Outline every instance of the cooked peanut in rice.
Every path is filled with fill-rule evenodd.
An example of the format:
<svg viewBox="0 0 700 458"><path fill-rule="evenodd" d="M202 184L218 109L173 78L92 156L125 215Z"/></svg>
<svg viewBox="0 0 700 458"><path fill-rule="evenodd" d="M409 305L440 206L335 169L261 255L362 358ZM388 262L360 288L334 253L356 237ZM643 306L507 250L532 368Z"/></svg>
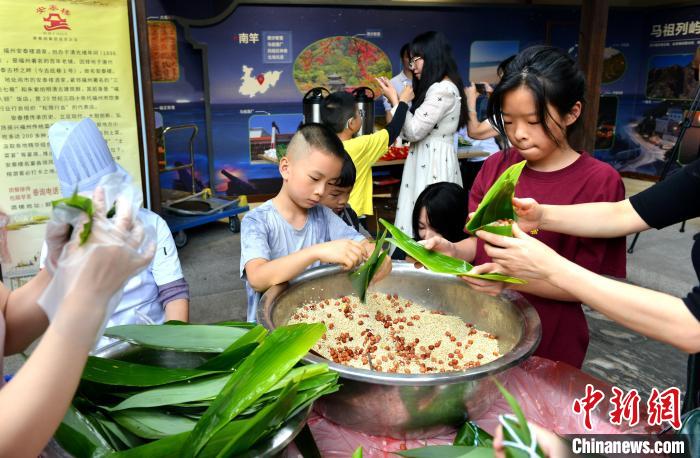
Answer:
<svg viewBox="0 0 700 458"><path fill-rule="evenodd" d="M486 364L500 357L497 336L476 329L471 323L466 323L460 318L424 308L394 294L367 293L367 304L362 304L357 296L347 296L301 305L293 315L287 324L323 322L328 330L312 349L320 355L335 362L355 367L386 372L413 374L458 371Z"/></svg>

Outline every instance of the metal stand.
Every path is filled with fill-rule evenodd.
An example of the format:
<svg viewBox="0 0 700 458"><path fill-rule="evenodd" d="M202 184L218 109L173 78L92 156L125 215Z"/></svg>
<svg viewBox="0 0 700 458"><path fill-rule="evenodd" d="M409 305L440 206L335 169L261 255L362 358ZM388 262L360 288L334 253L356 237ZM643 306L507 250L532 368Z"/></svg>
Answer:
<svg viewBox="0 0 700 458"><path fill-rule="evenodd" d="M682 168L682 164L678 162L679 158L682 141L686 131L692 124L695 113L700 110L700 85L699 85L692 103L688 111L688 114L681 125L681 130L677 140L673 147L660 175L659 182L663 181L668 175L674 163L678 163ZM632 254L641 233L636 233L627 253ZM683 221L679 232L685 232L685 221ZM698 153L696 157L700 157L700 145L698 145Z"/></svg>

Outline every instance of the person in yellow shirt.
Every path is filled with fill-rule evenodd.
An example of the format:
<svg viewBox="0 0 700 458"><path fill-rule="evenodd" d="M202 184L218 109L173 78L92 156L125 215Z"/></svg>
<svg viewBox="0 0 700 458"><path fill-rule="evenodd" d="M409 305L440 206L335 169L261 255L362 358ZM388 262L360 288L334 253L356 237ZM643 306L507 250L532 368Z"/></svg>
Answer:
<svg viewBox="0 0 700 458"><path fill-rule="evenodd" d="M345 149L351 158L356 168L356 178L355 185L350 194L349 203L360 218L373 214L372 194L373 196L371 166L384 154L400 133L403 126L408 107L407 102L411 101L413 97L412 87L406 87L399 96L391 84L386 83L384 94L393 106L398 106L393 118L386 128L374 133L353 138L360 129L365 114L356 108L355 100L351 94L341 91L330 94L324 101L321 112L323 123L334 131L342 141Z"/></svg>

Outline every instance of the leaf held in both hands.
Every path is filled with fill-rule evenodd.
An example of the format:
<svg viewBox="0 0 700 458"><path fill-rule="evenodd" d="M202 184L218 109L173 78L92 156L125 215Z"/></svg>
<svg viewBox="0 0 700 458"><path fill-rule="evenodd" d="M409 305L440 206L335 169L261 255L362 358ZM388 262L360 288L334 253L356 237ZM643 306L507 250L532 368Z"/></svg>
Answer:
<svg viewBox="0 0 700 458"><path fill-rule="evenodd" d="M419 262L433 272L472 277L515 284L525 284L523 280L497 273L479 274L472 274L468 273L474 268L471 264L461 259L454 258L438 252L428 250L417 242L404 233L398 228L384 219L380 218L380 222L386 227L392 236L387 241L398 247L415 260Z"/></svg>
<svg viewBox="0 0 700 458"><path fill-rule="evenodd" d="M365 303L367 289L371 281L386 257L387 253L382 249L385 242L386 232L385 229L375 243L375 248L367 260L356 271L349 273L351 283L361 302Z"/></svg>
<svg viewBox="0 0 700 458"><path fill-rule="evenodd" d="M501 235L512 236L512 225L493 225L499 221L507 220L516 221L517 217L512 206L515 188L521 173L526 164L525 160L511 166L502 173L489 189L485 196L484 196L471 219L466 224L465 229L472 234L479 230L483 230Z"/></svg>

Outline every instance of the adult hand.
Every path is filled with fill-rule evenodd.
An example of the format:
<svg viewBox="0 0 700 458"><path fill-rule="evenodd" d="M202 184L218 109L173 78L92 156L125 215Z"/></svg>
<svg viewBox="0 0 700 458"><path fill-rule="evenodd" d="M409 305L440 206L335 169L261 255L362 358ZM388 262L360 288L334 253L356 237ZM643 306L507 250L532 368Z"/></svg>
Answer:
<svg viewBox="0 0 700 458"><path fill-rule="evenodd" d="M399 99L396 90L391 83L386 77L378 77L374 79L378 82L378 83L383 94L389 101L392 107L397 105Z"/></svg>
<svg viewBox="0 0 700 458"><path fill-rule="evenodd" d="M482 83L484 86L486 94L489 95L494 91L493 87L487 82L482 82Z"/></svg>
<svg viewBox="0 0 700 458"><path fill-rule="evenodd" d="M560 458L574 456L568 444L565 440L554 433L536 424L528 422L528 424L535 434L536 439L539 446L542 451L547 457ZM494 457L499 458L506 458L506 451L504 443L503 427L499 425L496 430L493 440Z"/></svg>
<svg viewBox="0 0 700 458"><path fill-rule="evenodd" d="M406 85L402 90L400 95L399 96L399 101L407 103L411 102L414 98L414 94L413 87L410 85Z"/></svg>
<svg viewBox="0 0 700 458"><path fill-rule="evenodd" d="M361 263L366 259L367 254L364 248L360 243L350 240L336 240L318 245L318 254L319 260L323 263L339 264L344 270L348 270L352 269Z"/></svg>
<svg viewBox="0 0 700 458"><path fill-rule="evenodd" d="M537 201L531 198L514 198L512 200L513 208L518 218L518 224L523 231L529 232L538 228L542 225L543 219L543 208Z"/></svg>
<svg viewBox="0 0 700 458"><path fill-rule="evenodd" d="M548 246L530 236L521 230L517 223L513 223L513 237L503 236L484 231L477 231L476 235L485 242L485 250L487 255L491 257L492 261L500 266L499 272L520 278L541 279L547 280L557 272L561 263L564 259Z"/></svg>
<svg viewBox="0 0 700 458"><path fill-rule="evenodd" d="M503 282L470 277L466 276L461 276L460 278L475 290L493 296L499 295L506 286ZM499 272L500 265L493 263L486 263L475 267L469 272L473 274L479 274Z"/></svg>

